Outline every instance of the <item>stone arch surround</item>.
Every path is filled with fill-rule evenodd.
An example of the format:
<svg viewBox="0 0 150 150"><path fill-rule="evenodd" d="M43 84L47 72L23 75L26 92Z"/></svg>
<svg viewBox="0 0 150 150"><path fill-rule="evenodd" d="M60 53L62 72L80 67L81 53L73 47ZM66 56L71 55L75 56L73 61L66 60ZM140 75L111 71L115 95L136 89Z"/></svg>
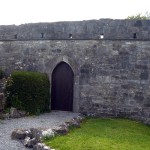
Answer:
<svg viewBox="0 0 150 150"><path fill-rule="evenodd" d="M52 77L52 73L56 66L62 62L64 62L70 66L73 71L74 75L74 79L73 92L73 112L79 112L79 89L78 91L79 87L79 76L77 70L77 66L76 66L74 61L70 58L67 56L61 56L57 58L55 58L53 59L53 63L51 67L50 66L50 71L49 76L50 82L51 84ZM51 92L51 89L50 90Z"/></svg>

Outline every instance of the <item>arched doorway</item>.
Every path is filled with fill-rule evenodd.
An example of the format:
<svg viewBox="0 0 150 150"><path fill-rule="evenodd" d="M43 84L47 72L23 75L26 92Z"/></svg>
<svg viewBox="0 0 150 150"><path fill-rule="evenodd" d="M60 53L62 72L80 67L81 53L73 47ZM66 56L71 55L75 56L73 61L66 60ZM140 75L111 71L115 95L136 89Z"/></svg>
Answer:
<svg viewBox="0 0 150 150"><path fill-rule="evenodd" d="M60 62L55 68L52 73L52 80L51 97L51 109L54 110L72 111L73 109L73 90L74 78L74 74L71 68L67 63L63 62Z"/></svg>

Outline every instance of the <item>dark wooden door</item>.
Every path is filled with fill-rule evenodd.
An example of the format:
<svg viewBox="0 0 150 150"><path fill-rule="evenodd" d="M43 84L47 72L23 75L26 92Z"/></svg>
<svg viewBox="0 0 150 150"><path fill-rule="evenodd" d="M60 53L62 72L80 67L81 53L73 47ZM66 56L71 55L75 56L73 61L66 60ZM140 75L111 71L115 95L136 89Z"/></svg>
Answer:
<svg viewBox="0 0 150 150"><path fill-rule="evenodd" d="M73 91L74 75L72 70L69 65L64 62L58 64L54 70L53 69L52 77L52 81L51 98L51 109L54 110L72 111L73 109Z"/></svg>

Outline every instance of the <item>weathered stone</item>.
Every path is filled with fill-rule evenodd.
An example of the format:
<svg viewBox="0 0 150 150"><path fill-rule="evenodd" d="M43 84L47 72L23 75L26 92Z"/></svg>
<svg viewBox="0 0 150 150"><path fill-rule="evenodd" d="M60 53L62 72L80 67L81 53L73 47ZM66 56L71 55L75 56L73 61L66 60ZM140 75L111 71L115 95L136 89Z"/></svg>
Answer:
<svg viewBox="0 0 150 150"><path fill-rule="evenodd" d="M80 121L79 121L75 118L71 120L64 123L69 127L71 126L75 127L78 127L79 129L80 125Z"/></svg>
<svg viewBox="0 0 150 150"><path fill-rule="evenodd" d="M32 140L33 136L33 135L31 131L29 130L25 130L26 134L26 136L31 138Z"/></svg>
<svg viewBox="0 0 150 150"><path fill-rule="evenodd" d="M140 78L143 80L148 80L149 75L148 70L145 69L142 73L141 71Z"/></svg>
<svg viewBox="0 0 150 150"><path fill-rule="evenodd" d="M18 110L18 115L19 113L20 117L24 117L28 115L27 114L26 111L24 111Z"/></svg>
<svg viewBox="0 0 150 150"><path fill-rule="evenodd" d="M85 121L85 116L81 115L78 116L73 119L77 120L77 122L81 122L79 123L83 122L84 119Z"/></svg>
<svg viewBox="0 0 150 150"><path fill-rule="evenodd" d="M11 107L10 112L10 117L13 118L17 118L24 117L28 114L24 111L18 110L15 108Z"/></svg>
<svg viewBox="0 0 150 150"><path fill-rule="evenodd" d="M10 114L8 113L0 113L0 119L10 119Z"/></svg>
<svg viewBox="0 0 150 150"><path fill-rule="evenodd" d="M13 118L20 118L21 117L20 114L19 114L17 109L12 107L11 106L10 113L10 117Z"/></svg>
<svg viewBox="0 0 150 150"><path fill-rule="evenodd" d="M26 147L31 148L39 142L39 140L38 142L36 138L32 138L31 140L31 138L27 136L23 141L23 145Z"/></svg>
<svg viewBox="0 0 150 150"><path fill-rule="evenodd" d="M52 129L49 129L42 131L42 138L48 138L56 136L55 135L54 131Z"/></svg>
<svg viewBox="0 0 150 150"><path fill-rule="evenodd" d="M68 125L62 124L64 125L60 125L60 126L53 129L51 130L55 131L53 132L59 135L66 135L69 131L68 127L66 126Z"/></svg>
<svg viewBox="0 0 150 150"><path fill-rule="evenodd" d="M148 20L118 20L106 19L103 19L99 20L91 20L79 22L64 22L50 23L30 24L26 24L18 26L12 25L14 26L4 26L6 27L0 26L1 34L2 35L0 39L1 40L45 40L52 39L50 40L71 39L82 39L80 40L87 39L95 39L100 40L101 35L100 34L102 31L103 38L101 39L137 39L135 38L142 39L149 39L148 35L149 31L149 24ZM117 44L113 46L115 49L120 47L117 40ZM138 32L138 37L137 34L133 32ZM91 48L97 48L95 46ZM45 33L42 32L45 31ZM92 44L95 45L97 44Z"/></svg>
<svg viewBox="0 0 150 150"><path fill-rule="evenodd" d="M26 147L30 147L31 148L32 147L30 143L31 138L29 137L25 137L25 139L23 141L23 145Z"/></svg>
<svg viewBox="0 0 150 150"><path fill-rule="evenodd" d="M47 146L45 145L43 148L43 150L52 150Z"/></svg>
<svg viewBox="0 0 150 150"><path fill-rule="evenodd" d="M42 143L37 143L37 144L33 146L33 150L51 150L50 147L49 147Z"/></svg>
<svg viewBox="0 0 150 150"><path fill-rule="evenodd" d="M137 103L143 103L144 97L142 92L136 92L134 98L135 99Z"/></svg>
<svg viewBox="0 0 150 150"><path fill-rule="evenodd" d="M17 129L13 131L11 135L12 140L13 139L17 139L22 140L20 139L25 139L25 138L27 135L25 130Z"/></svg>
<svg viewBox="0 0 150 150"><path fill-rule="evenodd" d="M33 137L36 138L37 141L40 141L42 137L42 129L32 128L30 130L32 134Z"/></svg>
<svg viewBox="0 0 150 150"><path fill-rule="evenodd" d="M43 150L43 144L41 143L37 143L37 144L33 146L33 150Z"/></svg>

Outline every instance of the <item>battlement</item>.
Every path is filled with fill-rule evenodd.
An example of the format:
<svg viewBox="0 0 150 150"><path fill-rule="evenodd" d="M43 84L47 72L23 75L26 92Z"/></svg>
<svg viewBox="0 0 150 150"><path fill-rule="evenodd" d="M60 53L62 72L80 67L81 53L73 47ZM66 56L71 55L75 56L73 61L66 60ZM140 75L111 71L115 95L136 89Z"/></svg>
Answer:
<svg viewBox="0 0 150 150"><path fill-rule="evenodd" d="M4 41L7 40L38 40L65 40L69 39L78 40L94 40L98 39L111 40L150 40L150 20L119 20L105 19L101 19L99 20L79 21L71 22L67 22L45 23L37 23L25 24L17 26L16 25L0 26L0 40Z"/></svg>

